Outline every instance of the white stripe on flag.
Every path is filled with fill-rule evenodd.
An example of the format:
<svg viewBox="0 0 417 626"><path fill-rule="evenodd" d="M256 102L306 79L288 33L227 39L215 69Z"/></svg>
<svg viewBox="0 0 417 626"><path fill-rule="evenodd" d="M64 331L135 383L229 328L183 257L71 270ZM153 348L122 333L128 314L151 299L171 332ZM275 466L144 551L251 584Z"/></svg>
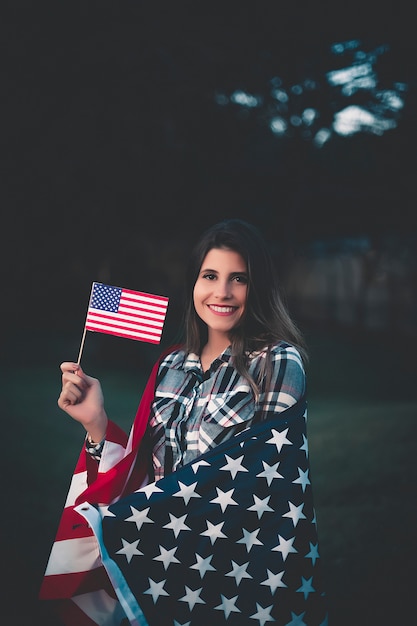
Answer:
<svg viewBox="0 0 417 626"><path fill-rule="evenodd" d="M93 536L88 537L57 541L53 545L50 558L46 570L45 575L70 574L91 570L101 566L101 562L96 538Z"/></svg>

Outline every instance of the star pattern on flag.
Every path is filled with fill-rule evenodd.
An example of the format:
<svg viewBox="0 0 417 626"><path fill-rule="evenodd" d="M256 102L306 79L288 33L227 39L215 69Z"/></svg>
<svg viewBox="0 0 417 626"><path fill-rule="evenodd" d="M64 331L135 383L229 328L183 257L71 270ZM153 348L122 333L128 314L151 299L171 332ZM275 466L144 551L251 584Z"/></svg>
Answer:
<svg viewBox="0 0 417 626"><path fill-rule="evenodd" d="M245 529L241 529L243 530L243 537L237 542L245 544L248 554L254 545L262 545L262 542L256 537L261 529L258 528L251 532Z"/></svg>
<svg viewBox="0 0 417 626"><path fill-rule="evenodd" d="M278 538L280 543L271 550L281 552L283 561L285 561L289 554L290 553L296 553L297 551L293 546L294 541L296 537L292 537L287 540L279 535Z"/></svg>
<svg viewBox="0 0 417 626"><path fill-rule="evenodd" d="M239 565L232 560L232 570L225 575L228 576L232 576L236 579L236 584L239 585L243 578L247 578L251 579L252 577L247 571L248 565L249 567L249 562Z"/></svg>
<svg viewBox="0 0 417 626"><path fill-rule="evenodd" d="M126 556L127 562L130 562L135 555L139 555L144 554L136 548L140 540L133 541L131 543L122 538L122 542L123 546L121 549L116 552L116 554L122 554Z"/></svg>
<svg viewBox="0 0 417 626"><path fill-rule="evenodd" d="M214 555L209 555L208 557L204 558L197 554L196 555L196 561L194 565L190 565L192 569L196 569L199 573L201 578L204 578L205 574L209 571L216 571L214 567L210 563Z"/></svg>
<svg viewBox="0 0 417 626"><path fill-rule="evenodd" d="M166 582L165 580L158 582L149 579L149 588L143 593L152 595L153 602L156 603L158 599L161 595L168 596L167 591L163 588Z"/></svg>
<svg viewBox="0 0 417 626"><path fill-rule="evenodd" d="M150 626L194 625L239 626L252 623L256 626L321 626L326 623L327 607L321 579L321 563L304 435L305 419L298 414L298 419L263 423L218 446L190 464L120 500L108 508L111 514L102 517L103 541L110 558L116 563L121 579L115 587L121 594L126 587L132 590L127 602L138 604Z"/></svg>
<svg viewBox="0 0 417 626"><path fill-rule="evenodd" d="M297 591L297 592L301 592L304 594L304 598L306 599L310 593L314 592L315 590L312 585L312 577L308 578L310 579L304 579L306 578L302 577L302 584Z"/></svg>
<svg viewBox="0 0 417 626"><path fill-rule="evenodd" d="M294 526L295 527L296 527L300 519L305 519L306 517L303 513L302 511L304 507L303 503L297 506L291 502L288 502L289 507L289 511L282 516L287 517L288 517L292 519Z"/></svg>
<svg viewBox="0 0 417 626"><path fill-rule="evenodd" d="M225 522L221 522L218 524L214 524L207 520L207 528L203 533L202 531L202 536L208 536L213 545L218 538L228 538L221 530Z"/></svg>
<svg viewBox="0 0 417 626"><path fill-rule="evenodd" d="M314 566L317 559L318 558L319 558L318 544L312 544L310 541L310 549L309 553L306 554L306 558L311 558Z"/></svg>
<svg viewBox="0 0 417 626"><path fill-rule="evenodd" d="M172 495L175 497L182 497L187 505L191 498L200 498L201 496L195 492L195 488L197 484L197 481L188 486L179 481L178 485L180 486L180 490Z"/></svg>
<svg viewBox="0 0 417 626"><path fill-rule="evenodd" d="M194 607L196 603L199 603L204 604L204 600L200 598L200 595L202 591L202 587L196 590L193 590L186 586L185 588L186 590L186 594L181 598L179 598L180 601L187 602L191 611Z"/></svg>
<svg viewBox="0 0 417 626"><path fill-rule="evenodd" d="M233 598L228 598L221 594L221 604L215 607L216 610L222 610L227 620L231 612L235 612L240 613L240 610L236 606L236 601L238 598L238 596L234 596Z"/></svg>
<svg viewBox="0 0 417 626"><path fill-rule="evenodd" d="M223 492L220 488L216 487L217 493L217 497L210 501L213 503L216 503L220 505L222 512L224 512L228 506L236 505L237 507L238 503L234 500L233 500L232 496L234 489L231 489L227 492Z"/></svg>
<svg viewBox="0 0 417 626"><path fill-rule="evenodd" d="M132 515L125 520L128 522L134 522L136 525L139 531L144 523L154 523L153 520L148 517L147 514L150 510L149 507L145 509L140 511L131 506Z"/></svg>
<svg viewBox="0 0 417 626"><path fill-rule="evenodd" d="M231 458L226 453L225 457L227 461L226 465L220 468L221 471L229 471L233 479L235 478L238 472L248 472L248 469L242 465L242 460L244 459L244 455L243 455L236 459Z"/></svg>
<svg viewBox="0 0 417 626"><path fill-rule="evenodd" d="M270 570L267 570L268 578L264 581L260 583L263 585L267 585L271 588L271 592L273 595L278 587L286 587L285 583L282 582L282 578L285 573L285 570L281 571L274 575Z"/></svg>
<svg viewBox="0 0 417 626"><path fill-rule="evenodd" d="M254 493L254 504L247 510L251 511L255 511L260 519L264 513L268 511L273 512L273 508L268 505L270 499L270 495L263 499L261 499Z"/></svg>
<svg viewBox="0 0 417 626"><path fill-rule="evenodd" d="M273 437L265 442L267 443L276 445L278 452L281 452L283 445L292 445L292 443L286 436L289 430L288 428L280 432L272 428Z"/></svg>
<svg viewBox="0 0 417 626"><path fill-rule="evenodd" d="M300 484L302 488L303 492L305 492L307 485L311 485L310 481L308 477L309 471L308 469L304 471L300 468L298 468L299 476L299 477L292 482L295 484Z"/></svg>
<svg viewBox="0 0 417 626"><path fill-rule="evenodd" d="M260 604L256 603L257 612L249 617L253 619L257 619L260 626L264 626L268 622L276 621L271 615L271 611L273 607L272 605L264 608Z"/></svg>
<svg viewBox="0 0 417 626"><path fill-rule="evenodd" d="M283 476L279 473L277 471L278 466L279 468L280 463L279 461L273 465L269 465L264 461L262 461L263 466L264 470L258 474L258 477L264 477L267 481L269 487L273 480L277 478L283 479Z"/></svg>
<svg viewBox="0 0 417 626"><path fill-rule="evenodd" d="M180 517L176 517L170 513L170 517L171 521L163 527L166 528L171 528L175 536L178 537L179 533L183 531L187 531L191 530L185 523L185 519L188 518L186 514Z"/></svg>
<svg viewBox="0 0 417 626"><path fill-rule="evenodd" d="M162 546L160 546L160 552L159 556L156 556L155 559L157 561L161 561L163 564L166 571L171 563L181 563L174 555L177 550L177 546L169 550L166 549Z"/></svg>

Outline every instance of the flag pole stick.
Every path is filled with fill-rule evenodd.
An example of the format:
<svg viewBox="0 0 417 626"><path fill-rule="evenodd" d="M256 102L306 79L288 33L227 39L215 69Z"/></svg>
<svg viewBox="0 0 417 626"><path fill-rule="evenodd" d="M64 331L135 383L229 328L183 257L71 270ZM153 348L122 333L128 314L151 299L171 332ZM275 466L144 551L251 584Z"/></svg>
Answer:
<svg viewBox="0 0 417 626"><path fill-rule="evenodd" d="M77 361L77 365L80 365L81 357L85 341L86 335L86 328L84 325L84 330L81 342L79 353Z"/></svg>
<svg viewBox="0 0 417 626"><path fill-rule="evenodd" d="M85 321L84 329L81 342L79 353L77 361L77 365L80 365L81 358L85 341L87 328L86 330L86 323ZM88 306L86 318L86 322L87 320L88 314L88 310L90 307L95 283L93 281L91 288Z"/></svg>

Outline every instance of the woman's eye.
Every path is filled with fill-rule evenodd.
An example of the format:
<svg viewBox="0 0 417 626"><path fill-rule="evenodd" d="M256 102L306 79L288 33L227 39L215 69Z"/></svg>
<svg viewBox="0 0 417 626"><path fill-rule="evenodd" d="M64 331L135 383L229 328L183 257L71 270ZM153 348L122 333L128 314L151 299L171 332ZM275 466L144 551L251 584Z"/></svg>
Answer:
<svg viewBox="0 0 417 626"><path fill-rule="evenodd" d="M203 277L204 279L213 280L216 278L215 274L207 273L208 274L204 274Z"/></svg>
<svg viewBox="0 0 417 626"><path fill-rule="evenodd" d="M236 276L235 277L236 282L244 284L247 284L248 280L246 276L240 275Z"/></svg>

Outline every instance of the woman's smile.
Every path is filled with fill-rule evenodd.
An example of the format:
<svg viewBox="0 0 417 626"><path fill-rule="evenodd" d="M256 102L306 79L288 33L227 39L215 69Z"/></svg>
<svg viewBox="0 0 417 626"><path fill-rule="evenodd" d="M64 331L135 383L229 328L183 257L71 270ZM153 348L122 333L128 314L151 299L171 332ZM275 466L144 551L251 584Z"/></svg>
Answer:
<svg viewBox="0 0 417 626"><path fill-rule="evenodd" d="M221 315L229 315L234 313L237 309L237 307L228 306L210 305L209 303L208 307L213 313Z"/></svg>

